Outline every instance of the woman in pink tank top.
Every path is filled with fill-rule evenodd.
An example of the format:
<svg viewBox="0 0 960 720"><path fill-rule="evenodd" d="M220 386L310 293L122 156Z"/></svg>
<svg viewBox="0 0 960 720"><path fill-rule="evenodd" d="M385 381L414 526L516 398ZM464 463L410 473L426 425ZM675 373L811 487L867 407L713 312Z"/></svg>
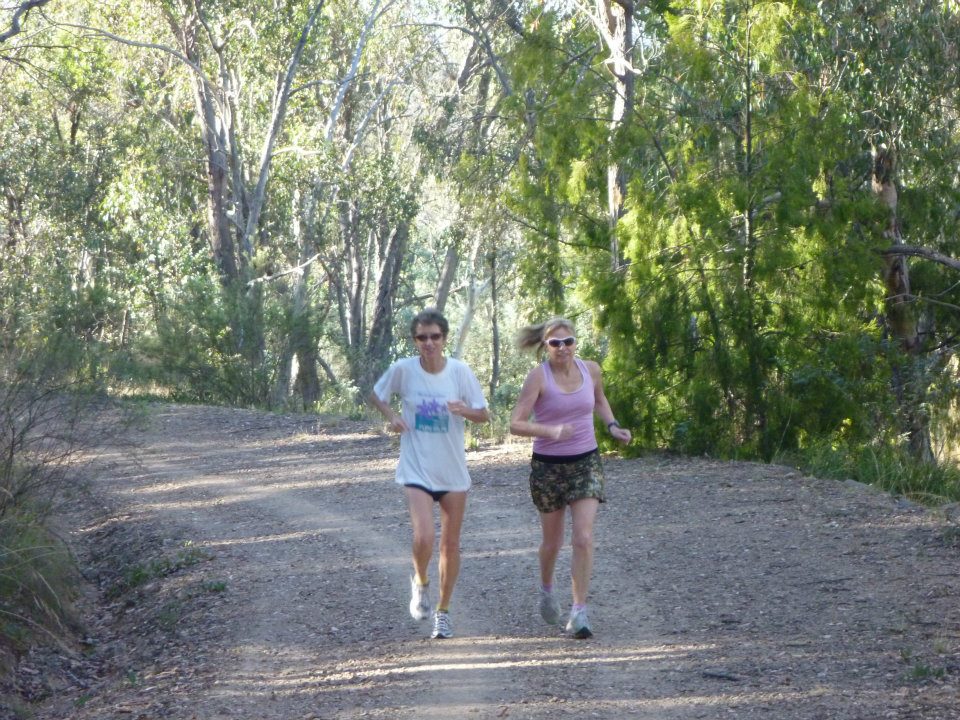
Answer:
<svg viewBox="0 0 960 720"><path fill-rule="evenodd" d="M553 592L553 576L557 558L563 544L566 510L569 506L572 525L572 604L566 630L579 640L592 636L587 611L587 599L593 559L593 524L600 503L604 501L604 480L594 429L594 414L600 418L614 439L627 444L631 438L631 431L620 427L604 394L600 367L596 362L582 360L576 356L576 339L573 323L563 318L556 318L521 330L519 342L522 349L546 350L547 359L527 375L511 419L511 433L534 438L530 480L531 497L540 514L543 539L539 549L540 571L540 614L547 623L556 624L561 620L560 606Z"/></svg>

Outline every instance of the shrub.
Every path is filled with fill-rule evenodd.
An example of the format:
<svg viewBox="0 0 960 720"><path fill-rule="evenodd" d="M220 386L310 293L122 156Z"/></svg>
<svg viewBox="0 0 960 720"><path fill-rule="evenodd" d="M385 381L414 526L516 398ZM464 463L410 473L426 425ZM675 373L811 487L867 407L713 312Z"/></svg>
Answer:
<svg viewBox="0 0 960 720"><path fill-rule="evenodd" d="M69 486L74 487L80 456L92 457L89 451L116 437L125 423L124 415L111 406L103 394L93 391L87 381L71 375L63 356L50 352L48 343L43 352L32 355L8 350L0 356L0 614L3 620L0 643L8 651L18 652L35 639L60 633L69 614L69 590L73 581L69 554L63 543L48 529L46 522Z"/></svg>
<svg viewBox="0 0 960 720"><path fill-rule="evenodd" d="M960 500L960 471L951 463L936 464L921 461L911 456L907 450L894 443L888 444L851 446L833 443L820 442L801 451L794 459L803 470L819 477L841 479L852 479L879 487L888 492L928 504L935 504Z"/></svg>

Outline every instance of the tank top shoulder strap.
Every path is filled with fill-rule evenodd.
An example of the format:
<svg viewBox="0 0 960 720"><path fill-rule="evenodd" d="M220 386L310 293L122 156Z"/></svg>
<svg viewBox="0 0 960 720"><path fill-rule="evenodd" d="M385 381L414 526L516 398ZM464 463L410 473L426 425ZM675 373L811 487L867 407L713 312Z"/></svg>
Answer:
<svg viewBox="0 0 960 720"><path fill-rule="evenodd" d="M583 382L581 388L588 389L592 394L594 385L591 373L584 362L578 357L574 357L575 361L582 374Z"/></svg>

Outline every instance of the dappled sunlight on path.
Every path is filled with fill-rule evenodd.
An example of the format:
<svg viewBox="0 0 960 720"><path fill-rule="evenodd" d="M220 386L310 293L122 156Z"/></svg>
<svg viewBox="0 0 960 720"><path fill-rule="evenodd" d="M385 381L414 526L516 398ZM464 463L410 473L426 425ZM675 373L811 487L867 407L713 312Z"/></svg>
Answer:
<svg viewBox="0 0 960 720"><path fill-rule="evenodd" d="M95 491L118 510L113 519L89 524L105 536L133 527L150 559L186 547L187 558L112 609L115 626L135 634L152 627L151 635L116 663L144 682L106 685L70 711L80 720L133 717L193 720L400 720L695 719L857 720L895 718L938 720L959 716L956 682L960 669L960 577L956 550L936 516L860 486L815 480L784 467L664 458L606 461L608 500L598 514L591 610L595 638L576 642L540 620L536 607L538 519L526 492L529 446L522 443L467 453L473 479L462 543L463 568L451 608L455 638L431 642L428 623L417 623L406 614L410 532L404 497L393 481L397 440L370 425L212 408L160 406L140 439L144 449L136 463L118 452L105 460L110 470L95 479ZM570 553L567 546L558 558L557 589L567 601ZM150 621L150 614L175 613L173 622Z"/></svg>

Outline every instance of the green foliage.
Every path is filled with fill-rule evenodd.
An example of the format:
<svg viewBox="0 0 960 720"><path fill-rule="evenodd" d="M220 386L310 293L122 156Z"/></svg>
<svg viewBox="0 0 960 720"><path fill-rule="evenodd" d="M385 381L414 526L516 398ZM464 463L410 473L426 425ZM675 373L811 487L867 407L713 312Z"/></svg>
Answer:
<svg viewBox="0 0 960 720"><path fill-rule="evenodd" d="M0 642L18 652L28 644L60 633L70 618L70 600L76 580L67 548L47 526L51 514L64 500L68 491L75 491L80 455L115 437L125 425L124 414L112 411L87 372L89 356L77 350L78 344L64 332L55 333L40 321L39 326L47 331L39 336L30 333L31 326L11 293L0 293L0 306L13 310L5 316L0 353L0 551Z"/></svg>
<svg viewBox="0 0 960 720"><path fill-rule="evenodd" d="M864 74L830 76L837 36L853 39L878 52L884 42L876 27L864 33L839 5L831 17L823 4L727 3L710 6L681 2L647 24L650 62L636 78L636 113L614 129L602 119L612 117L614 96L591 70L607 50L553 17L515 55L514 77L527 98L549 97L550 115L537 118L536 132L516 172L509 202L542 233L534 242L526 274L536 301L571 312L583 303L609 338L604 366L611 399L620 418L634 429L639 445L734 457L770 457L843 432L849 441L866 444L897 427L901 411L889 388L899 349L885 342L882 319L886 308L877 251L887 246L888 211L864 190L871 168L863 139L877 136L877 125L863 126L863 115L850 110ZM956 186L945 164L927 155L928 190L903 195L904 221L916 219L915 230L953 231ZM629 180L624 213L615 230L627 265L611 274L605 218L605 170L613 162ZM917 399L935 382L949 396L937 368L911 370ZM942 267L918 270L915 287L946 287ZM937 304L935 323L956 323L955 310ZM561 296L543 282L544 270L563 280ZM891 6L880 11L909 25L916 21ZM890 72L890 88L906 88L909 79ZM893 90L884 96L906 113ZM914 147L926 146L918 123ZM928 58L944 49L927 42ZM908 45L903 40L887 63ZM927 17L919 25L946 21ZM921 119L916 104L910 122Z"/></svg>
<svg viewBox="0 0 960 720"><path fill-rule="evenodd" d="M294 352L336 377L292 405L355 413L354 396L390 358L410 351L402 331L412 312L434 293L447 248L458 249L460 264L447 310L454 324L469 311L476 320L464 356L492 374L489 295L467 296L467 288L483 287L491 257L498 263L499 387L491 401L505 415L530 362L504 340L526 321L561 312L576 319L586 354L602 361L614 411L637 435L636 448L667 447L684 452L767 458L842 435L851 443L889 445L915 419L929 418L941 443L950 444L959 430L951 358L960 327L955 269L911 259L912 296L904 314L921 328L921 346L907 357L891 334L881 252L889 243L889 211L870 192L872 152L883 145L896 150L900 232L907 243L960 256L957 97L957 15L938 3L908 2L655 2L636 6L631 106L618 124L610 51L587 16L590 4L426 4L476 32L456 33L411 21L412 6L395 3L375 24L346 95L339 94L366 17L363 4L332 1L309 39L274 154L265 209L252 236L241 229L273 111L276 82L310 7L289 2L272 9L231 1L201 8L209 35L196 25L196 59L217 94L227 176L230 234L210 238L210 187L193 70L164 53L40 25L49 44L10 43L0 104L0 262L4 341L42 353L71 377L127 388L168 388L178 400L286 407L282 392ZM46 7L48 17L96 24L140 42L178 46L165 13L170 4L133 2ZM219 240L233 241L239 277L217 278L213 258ZM625 180L622 217L611 225L607 173L614 167ZM389 283L388 242L404 237L396 278ZM305 262L303 285L292 274L247 286ZM373 337L377 319L392 319L392 331ZM341 113L331 129L325 125L337 102Z"/></svg>
<svg viewBox="0 0 960 720"><path fill-rule="evenodd" d="M37 636L60 631L65 623L70 622L71 604L76 579L68 550L57 537L45 529L28 507L21 504L15 512L7 512L0 516L0 642L21 653Z"/></svg>
<svg viewBox="0 0 960 720"><path fill-rule="evenodd" d="M951 465L924 463L913 458L905 448L898 444L873 445L849 444L841 440L830 442L823 439L797 453L780 459L787 460L813 475L826 478L851 479L876 486L894 494L901 495L918 502L932 505L960 500L960 470Z"/></svg>
<svg viewBox="0 0 960 720"><path fill-rule="evenodd" d="M170 301L157 326L157 336L142 341L143 367L146 378L171 389L173 399L190 402L222 403L244 406L265 405L269 391L269 378L267 370L259 360L260 347L250 347L244 340L260 336L248 324L258 316L245 310L249 303L258 301L246 295L240 296L221 290L213 279L199 277L188 281L181 296L175 302Z"/></svg>
<svg viewBox="0 0 960 720"><path fill-rule="evenodd" d="M361 402L358 388L351 386L327 386L312 409L322 415L329 415L346 418L352 420L359 420L367 417L368 410L365 401Z"/></svg>
<svg viewBox="0 0 960 720"><path fill-rule="evenodd" d="M163 556L144 563L137 563L126 568L121 576L107 591L106 596L111 599L119 598L153 580L169 576L184 568L190 567L210 558L209 554L188 543L173 556Z"/></svg>

